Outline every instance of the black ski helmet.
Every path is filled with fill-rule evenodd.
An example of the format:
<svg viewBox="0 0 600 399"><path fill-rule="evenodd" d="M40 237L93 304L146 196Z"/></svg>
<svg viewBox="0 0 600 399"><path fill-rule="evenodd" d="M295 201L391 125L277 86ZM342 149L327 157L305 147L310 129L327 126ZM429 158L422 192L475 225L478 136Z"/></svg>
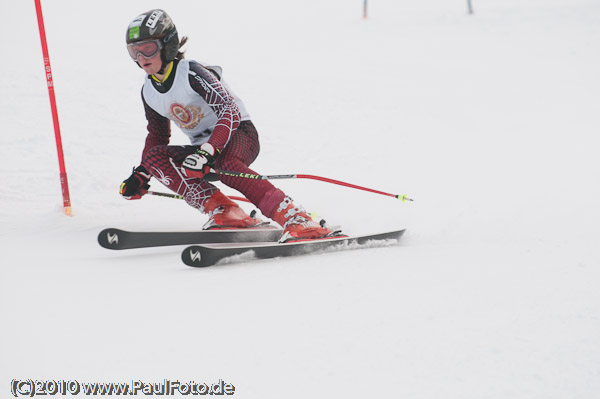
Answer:
<svg viewBox="0 0 600 399"><path fill-rule="evenodd" d="M166 12L160 9L153 9L142 14L137 17L129 24L126 34L126 43L129 44L142 41L154 39L159 39L163 46L161 53L161 57L163 62L163 68L170 62L174 60L179 50L179 40L176 27Z"/></svg>

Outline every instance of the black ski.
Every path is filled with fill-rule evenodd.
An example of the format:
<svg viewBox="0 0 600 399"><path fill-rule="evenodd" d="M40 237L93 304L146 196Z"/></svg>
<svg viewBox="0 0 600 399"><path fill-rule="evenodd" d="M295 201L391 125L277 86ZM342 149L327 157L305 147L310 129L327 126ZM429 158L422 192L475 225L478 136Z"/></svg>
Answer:
<svg viewBox="0 0 600 399"><path fill-rule="evenodd" d="M366 248L370 247L369 243L373 242L373 246L389 244L387 240L399 240L405 230L384 233L358 236L344 236L314 240L283 243L271 242L243 243L220 243L196 245L185 248L182 253L182 260L186 265L194 267L204 267L214 265L227 258L238 255L245 255L238 259L233 260L262 259L290 256L294 256L321 251Z"/></svg>
<svg viewBox="0 0 600 399"><path fill-rule="evenodd" d="M282 230L273 226L266 226L253 228L221 230L206 230L187 232L138 232L126 231L114 228L109 228L101 231L98 236L98 242L104 248L117 250L175 245L183 245L207 243L242 242L260 242L277 241L282 234Z"/></svg>

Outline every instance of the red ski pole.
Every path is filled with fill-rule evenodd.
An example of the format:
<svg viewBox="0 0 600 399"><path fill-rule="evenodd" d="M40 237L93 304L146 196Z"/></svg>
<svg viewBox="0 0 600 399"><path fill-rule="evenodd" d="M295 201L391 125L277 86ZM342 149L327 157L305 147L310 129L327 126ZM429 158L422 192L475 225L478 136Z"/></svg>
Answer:
<svg viewBox="0 0 600 399"><path fill-rule="evenodd" d="M324 177L302 174L274 175L260 175L221 170L213 170L214 173L221 175L244 178L251 179L262 180L285 179L312 179L356 189L396 198L404 202L407 201L414 201L405 195L401 195L393 194L360 186L345 182Z"/></svg>
<svg viewBox="0 0 600 399"><path fill-rule="evenodd" d="M183 200L185 199L183 196L175 194L160 192L159 192L148 190L146 193L151 195L164 197ZM242 202L251 202L246 198L237 196L233 196L227 195L227 197L233 200L239 201Z"/></svg>
<svg viewBox="0 0 600 399"><path fill-rule="evenodd" d="M71 207L67 176L64 160L57 108L56 104L52 74L47 44L40 0L35 0L36 9L39 29L42 48L45 70L50 101L56 142L58 155L59 167L64 210L67 216L71 216Z"/></svg>

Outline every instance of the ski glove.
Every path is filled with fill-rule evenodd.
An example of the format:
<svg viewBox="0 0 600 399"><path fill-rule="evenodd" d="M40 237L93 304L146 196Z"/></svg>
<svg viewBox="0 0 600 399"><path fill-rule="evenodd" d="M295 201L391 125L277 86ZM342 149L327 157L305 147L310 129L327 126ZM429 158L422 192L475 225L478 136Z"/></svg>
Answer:
<svg viewBox="0 0 600 399"><path fill-rule="evenodd" d="M203 178L206 174L210 173L211 169L214 165L215 161L214 155L215 151L214 147L209 143L205 143L194 153L186 157L182 165L183 167L183 173L188 177Z"/></svg>
<svg viewBox="0 0 600 399"><path fill-rule="evenodd" d="M123 181L120 187L120 193L125 199L130 200L136 200L140 198L147 193L147 190L151 187L148 183L151 177L148 171L141 165L134 169L130 177Z"/></svg>

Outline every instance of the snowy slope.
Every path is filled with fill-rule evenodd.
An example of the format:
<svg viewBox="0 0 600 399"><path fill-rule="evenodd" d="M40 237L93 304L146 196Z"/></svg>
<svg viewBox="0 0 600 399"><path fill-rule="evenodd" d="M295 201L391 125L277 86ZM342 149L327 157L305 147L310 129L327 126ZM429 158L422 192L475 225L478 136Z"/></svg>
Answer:
<svg viewBox="0 0 600 399"><path fill-rule="evenodd" d="M43 2L74 216L63 216L55 145L33 1L10 2L10 18L0 25L4 53L0 67L1 150L0 233L0 317L4 321L0 339L0 396L7 396L12 378L99 381L225 380L236 386L236 398L377 397L412 398L596 398L600 393L600 229L598 144L600 4L593 0L473 0L475 15L467 15L466 2L431 0L426 2L370 1L369 20L362 21L362 1L322 0L283 2L268 0L213 2L170 1L166 3L108 0L98 7L72 0ZM188 35L187 57L222 65L225 79L244 100L261 135L262 153L253 167L262 174L299 173L321 175L415 198L413 204L313 181L281 181L278 185L309 209L357 234L408 227L401 246L197 269L186 268L179 260L180 247L112 253L97 246L96 234L105 227L145 230L197 229L206 219L181 202L155 197L126 202L118 196L118 185L139 162L146 126L139 94L143 74L128 58L122 37L131 18L152 7L165 7L183 35ZM183 136L174 131L173 143L185 143ZM152 188L165 192L157 181Z"/></svg>

